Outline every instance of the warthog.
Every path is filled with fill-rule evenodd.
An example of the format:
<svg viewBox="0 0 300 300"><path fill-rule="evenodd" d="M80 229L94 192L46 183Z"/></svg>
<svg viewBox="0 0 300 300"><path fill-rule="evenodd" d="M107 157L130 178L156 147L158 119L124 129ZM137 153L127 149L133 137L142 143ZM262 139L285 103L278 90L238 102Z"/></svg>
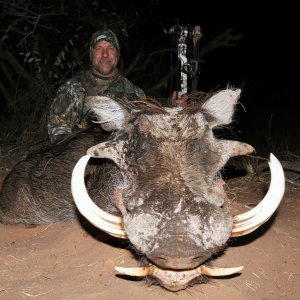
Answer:
<svg viewBox="0 0 300 300"><path fill-rule="evenodd" d="M81 214L97 227L115 237L126 239L135 247L131 247L145 258L143 267L127 268L116 267L117 272L131 276L149 276L170 291L177 291L207 276L224 276L241 272L242 267L224 268L214 268L207 265L212 256L223 250L228 240L251 232L268 220L277 208L283 196L285 180L281 164L271 153L270 164L272 178L270 189L262 201L254 208L247 212L234 216L230 214L229 203L223 188L220 172L230 157L249 154L254 150L250 145L237 141L216 138L213 129L230 123L241 90L227 89L209 96L198 104L193 106L167 108L150 101L140 101L122 104L105 97L89 97L86 102L94 112L102 128L112 132L107 139L96 145L96 140L91 131L81 134L64 144L56 146L45 153L33 156L17 165L4 184L0 201L0 219L6 223L47 223L63 221L76 217L76 206Z"/></svg>

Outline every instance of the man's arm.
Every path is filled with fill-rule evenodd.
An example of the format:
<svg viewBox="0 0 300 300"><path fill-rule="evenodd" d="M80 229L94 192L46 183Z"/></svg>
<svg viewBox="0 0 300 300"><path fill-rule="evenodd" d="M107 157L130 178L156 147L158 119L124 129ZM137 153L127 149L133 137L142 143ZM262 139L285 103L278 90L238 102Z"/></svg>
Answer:
<svg viewBox="0 0 300 300"><path fill-rule="evenodd" d="M48 133L51 143L54 143L62 139L71 134L80 117L83 107L84 90L80 84L72 82L67 82L59 88L57 94L52 103L50 109L48 121Z"/></svg>
<svg viewBox="0 0 300 300"><path fill-rule="evenodd" d="M140 88L136 86L135 85L136 90L136 94L138 98L146 98L146 95L144 91Z"/></svg>

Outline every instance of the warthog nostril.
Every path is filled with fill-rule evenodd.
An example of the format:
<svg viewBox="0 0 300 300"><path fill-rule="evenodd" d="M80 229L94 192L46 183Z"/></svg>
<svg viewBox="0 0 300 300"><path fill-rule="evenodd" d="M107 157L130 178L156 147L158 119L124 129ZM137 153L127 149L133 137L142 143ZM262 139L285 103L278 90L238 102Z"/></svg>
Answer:
<svg viewBox="0 0 300 300"><path fill-rule="evenodd" d="M155 260L157 262L165 263L167 260L166 258L162 257L156 257Z"/></svg>
<svg viewBox="0 0 300 300"><path fill-rule="evenodd" d="M162 268L177 269L189 269L197 267L208 259L210 255L209 254L207 255L187 256L182 256L174 257L166 255L167 256L148 256L149 259L156 265Z"/></svg>
<svg viewBox="0 0 300 300"><path fill-rule="evenodd" d="M193 261L198 261L196 262L201 261L202 263L203 259L207 259L206 258L202 256L197 256L192 258Z"/></svg>

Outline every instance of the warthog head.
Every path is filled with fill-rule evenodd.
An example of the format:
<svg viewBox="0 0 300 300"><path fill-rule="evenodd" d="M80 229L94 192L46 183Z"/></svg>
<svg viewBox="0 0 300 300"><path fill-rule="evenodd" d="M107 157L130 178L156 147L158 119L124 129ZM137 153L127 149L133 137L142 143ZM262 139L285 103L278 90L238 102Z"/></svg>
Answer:
<svg viewBox="0 0 300 300"><path fill-rule="evenodd" d="M217 139L212 129L231 123L235 106L240 95L240 90L227 89L214 94L200 104L186 107L165 108L149 102L131 103L126 107L106 97L91 97L87 99L89 105L93 110L103 128L115 132L112 139L89 149L86 156L80 159L74 169L72 179L72 193L79 211L95 226L116 237L128 239L140 253L147 257L148 266L133 268L115 267L119 273L134 276L151 276L157 278L162 286L171 291L183 289L193 280L204 275L211 276L224 276L240 272L243 267L227 268L216 268L205 266L206 262L215 254L222 250L229 238L244 235L254 230L269 219L280 203L284 190L284 175L280 163L272 154L270 164L272 176L271 186L268 193L258 206L245 213L234 216L230 215L228 200L222 186L223 182L219 173L230 157L249 154L254 150L250 145L237 141ZM91 157L110 159L117 165L125 180L114 188L114 204L122 213L118 216L109 214L97 206L90 198L85 187L84 180L85 167Z"/></svg>

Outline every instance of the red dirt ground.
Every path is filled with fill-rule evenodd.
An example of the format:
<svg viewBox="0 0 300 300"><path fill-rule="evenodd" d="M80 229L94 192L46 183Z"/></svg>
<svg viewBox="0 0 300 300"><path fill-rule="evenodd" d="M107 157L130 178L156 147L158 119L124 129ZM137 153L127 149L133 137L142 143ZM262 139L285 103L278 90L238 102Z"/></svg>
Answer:
<svg viewBox="0 0 300 300"><path fill-rule="evenodd" d="M220 299L259 299L263 300L280 299L300 299L300 243L299 238L300 230L300 189L288 184L284 198L275 215L257 231L248 235L230 242L229 246L223 255L215 259L213 266L225 267L244 266L242 273L231 277L213 279L205 284L199 284L182 291L174 293L157 286L149 285L144 281L133 281L116 276L113 266L138 266L138 262L134 259L126 247L118 245L117 241L90 226L83 227L76 221L69 224L57 224L32 227L25 227L21 225L0 225L0 299L81 299L134 299L176 299L180 300L203 299L209 300ZM232 209L234 213L247 210L258 202L263 196L269 180L269 173L232 179L227 182L230 200L232 198ZM7 163L2 163L0 167L0 180L2 181L12 166Z"/></svg>

